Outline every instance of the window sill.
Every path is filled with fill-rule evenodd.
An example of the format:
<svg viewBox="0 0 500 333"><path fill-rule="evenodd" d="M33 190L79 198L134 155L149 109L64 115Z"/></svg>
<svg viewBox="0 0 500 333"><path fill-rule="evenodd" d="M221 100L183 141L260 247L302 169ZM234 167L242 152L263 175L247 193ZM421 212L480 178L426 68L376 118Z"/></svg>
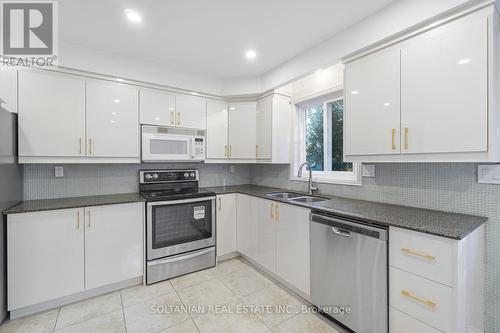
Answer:
<svg viewBox="0 0 500 333"><path fill-rule="evenodd" d="M313 181L316 183L321 183L330 184L341 185L362 186L362 179L341 179L325 178L313 177ZM290 180L293 181L298 181L307 182L309 181L308 177L291 177Z"/></svg>

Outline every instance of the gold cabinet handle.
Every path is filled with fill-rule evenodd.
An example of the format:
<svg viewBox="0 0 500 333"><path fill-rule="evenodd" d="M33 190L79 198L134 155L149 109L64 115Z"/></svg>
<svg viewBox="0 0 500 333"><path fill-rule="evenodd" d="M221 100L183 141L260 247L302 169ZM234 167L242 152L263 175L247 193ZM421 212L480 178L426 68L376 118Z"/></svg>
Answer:
<svg viewBox="0 0 500 333"><path fill-rule="evenodd" d="M88 227L90 230L91 224L91 214L89 210L88 215Z"/></svg>
<svg viewBox="0 0 500 333"><path fill-rule="evenodd" d="M224 147L224 157L228 157L228 147L226 144Z"/></svg>
<svg viewBox="0 0 500 333"><path fill-rule="evenodd" d="M256 145L256 158L259 158L259 145Z"/></svg>
<svg viewBox="0 0 500 333"><path fill-rule="evenodd" d="M218 200L219 202L219 206L218 210L221 211L222 205L221 199L219 196Z"/></svg>
<svg viewBox="0 0 500 333"><path fill-rule="evenodd" d="M279 221L279 205L276 204L275 209L275 217L276 221Z"/></svg>
<svg viewBox="0 0 500 333"><path fill-rule="evenodd" d="M179 112L177 112L177 125L179 125L180 127L181 123L181 113Z"/></svg>
<svg viewBox="0 0 500 333"><path fill-rule="evenodd" d="M429 300L425 300L425 299L419 297L407 290L402 290L401 293L401 295L416 301L422 303L426 305L430 308L432 308L432 309L436 307L436 303L433 302Z"/></svg>
<svg viewBox="0 0 500 333"><path fill-rule="evenodd" d="M229 145L229 157L232 157L232 145Z"/></svg>
<svg viewBox="0 0 500 333"><path fill-rule="evenodd" d="M431 261L435 261L436 259L436 257L431 255L419 252L412 249L406 248L401 248L401 251L404 253L411 255L420 257Z"/></svg>
<svg viewBox="0 0 500 333"><path fill-rule="evenodd" d="M271 204L270 208L271 207L270 213L272 221L273 220L275 219L274 214L274 206L276 205L272 204Z"/></svg>
<svg viewBox="0 0 500 333"><path fill-rule="evenodd" d="M404 144L405 150L408 150L408 135L409 129L410 128L406 127L404 129Z"/></svg>
<svg viewBox="0 0 500 333"><path fill-rule="evenodd" d="M80 227L80 211L77 211L77 229L81 228Z"/></svg>
<svg viewBox="0 0 500 333"><path fill-rule="evenodd" d="M79 140L79 154L82 155L82 150L83 152L82 145L82 137L80 137Z"/></svg>
<svg viewBox="0 0 500 333"><path fill-rule="evenodd" d="M392 131L392 150L395 150L396 148L395 141L396 129L393 128Z"/></svg>
<svg viewBox="0 0 500 333"><path fill-rule="evenodd" d="M170 115L170 124L173 125L175 124L174 118L175 116L174 112L172 111Z"/></svg>
<svg viewBox="0 0 500 333"><path fill-rule="evenodd" d="M92 140L93 139L89 138L89 155L92 155L93 154L92 149Z"/></svg>

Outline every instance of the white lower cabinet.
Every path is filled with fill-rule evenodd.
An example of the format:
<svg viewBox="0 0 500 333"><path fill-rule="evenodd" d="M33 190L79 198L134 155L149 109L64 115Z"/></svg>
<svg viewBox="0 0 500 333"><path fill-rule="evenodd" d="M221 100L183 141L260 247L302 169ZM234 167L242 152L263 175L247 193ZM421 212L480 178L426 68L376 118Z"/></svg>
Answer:
<svg viewBox="0 0 500 333"><path fill-rule="evenodd" d="M232 253L236 251L236 227L237 215L236 194L217 195L217 210L216 214L217 222L216 230L217 236L217 240L216 244L217 248L217 255L218 257Z"/></svg>
<svg viewBox="0 0 500 333"><path fill-rule="evenodd" d="M84 208L9 215L8 217L7 228L7 258L8 310L16 309L84 291L85 286L84 275Z"/></svg>
<svg viewBox="0 0 500 333"><path fill-rule="evenodd" d="M143 203L135 203L131 204L125 204L93 207L85 208L85 289L92 289L143 275L143 267L144 263L143 256Z"/></svg>
<svg viewBox="0 0 500 333"><path fill-rule="evenodd" d="M87 290L128 280L143 275L143 229L144 203L129 203L123 204L84 208L48 211L7 215L7 251L8 311L15 310L73 295Z"/></svg>
<svg viewBox="0 0 500 333"><path fill-rule="evenodd" d="M238 211L237 246L239 252L253 260L258 264L284 281L305 294L310 295L310 268L309 219L309 210L302 208L269 200L246 195L238 194Z"/></svg>
<svg viewBox="0 0 500 333"><path fill-rule="evenodd" d="M390 333L409 332L436 332L453 333L484 332L484 244L483 237L485 227L481 226L463 239L455 240L394 227L390 227L389 244L389 285L390 321Z"/></svg>

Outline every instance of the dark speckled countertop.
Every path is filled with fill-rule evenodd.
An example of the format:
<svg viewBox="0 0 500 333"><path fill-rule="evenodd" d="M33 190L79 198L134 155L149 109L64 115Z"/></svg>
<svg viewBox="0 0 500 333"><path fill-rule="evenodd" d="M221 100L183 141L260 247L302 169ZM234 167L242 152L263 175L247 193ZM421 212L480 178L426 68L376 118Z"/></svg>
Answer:
<svg viewBox="0 0 500 333"><path fill-rule="evenodd" d="M336 215L360 220L366 223L371 223L384 226L393 226L417 231L457 240L462 239L486 222L488 218L432 210L386 204L336 197L330 197L330 200L318 203L310 204L303 204L290 202L285 199L278 199L266 197L266 193L271 192L297 192L276 188L253 185L236 185L234 186L205 188L218 194L235 193L241 193L295 205L309 208L313 210L317 210Z"/></svg>
<svg viewBox="0 0 500 333"><path fill-rule="evenodd" d="M88 196L56 199L36 200L25 201L5 211L4 214L15 214L42 211L64 209L87 207L115 204L138 202L144 202L145 200L139 193L129 193L127 194L118 194L108 195Z"/></svg>

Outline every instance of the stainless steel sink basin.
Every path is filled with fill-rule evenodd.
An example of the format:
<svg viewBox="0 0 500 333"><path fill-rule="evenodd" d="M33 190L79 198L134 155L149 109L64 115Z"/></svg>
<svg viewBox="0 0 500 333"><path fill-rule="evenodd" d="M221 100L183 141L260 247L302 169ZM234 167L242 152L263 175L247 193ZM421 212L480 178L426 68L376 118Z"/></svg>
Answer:
<svg viewBox="0 0 500 333"><path fill-rule="evenodd" d="M299 196L301 197L296 197L288 200L298 203L311 204L315 203L322 202L329 200L330 199L320 197L304 196Z"/></svg>
<svg viewBox="0 0 500 333"><path fill-rule="evenodd" d="M269 192L271 193L266 193L267 198L268 197L280 199L290 200L293 198L304 196L301 194L289 192Z"/></svg>

